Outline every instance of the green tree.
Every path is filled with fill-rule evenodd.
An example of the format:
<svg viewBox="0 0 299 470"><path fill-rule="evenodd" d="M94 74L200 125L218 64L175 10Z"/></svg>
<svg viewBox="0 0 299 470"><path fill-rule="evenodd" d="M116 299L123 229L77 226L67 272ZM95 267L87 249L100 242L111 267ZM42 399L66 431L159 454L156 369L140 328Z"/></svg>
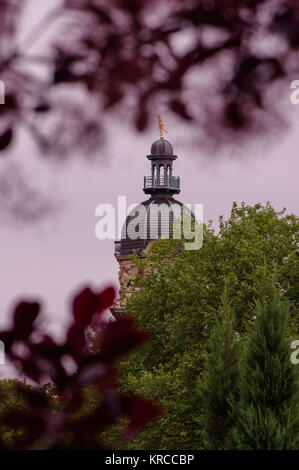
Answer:
<svg viewBox="0 0 299 470"><path fill-rule="evenodd" d="M26 436L26 426L19 426L3 424L2 418L8 413L23 411L27 407L26 401L19 391L20 388L25 390L30 388L30 386L17 380L10 379L0 380L0 431L2 439L8 447L13 449L17 442L21 442Z"/></svg>
<svg viewBox="0 0 299 470"><path fill-rule="evenodd" d="M233 448L254 450L285 449L296 449L299 443L298 398L294 365L290 362L290 347L286 337L286 330L289 317L289 307L271 278L263 274L257 289L257 299L254 308L256 319L251 326L241 379L238 399L232 402L233 414L235 425L231 432L232 439L231 443Z"/></svg>
<svg viewBox="0 0 299 470"><path fill-rule="evenodd" d="M132 355L122 364L124 388L158 399L165 411L164 417L144 430L130 446L134 448L155 449L193 449L206 448L202 427L198 422L202 410L198 397L198 381L205 370L207 347L221 304L221 299L225 283L230 304L235 316L235 325L241 341L254 318L250 307L254 302L254 284L257 269L265 264L270 271L277 270L277 280L284 295L290 302L290 322L286 331L287 336L296 338L298 334L298 256L298 218L283 211L277 212L269 203L264 206L257 204L253 207L234 204L228 221L221 219L218 233L210 225L204 228L204 239L202 248L197 251L184 251L183 242L176 240L162 240L155 242L143 259L134 258L140 273L133 284L142 287L141 292L131 295L127 305L127 312L135 317L139 325L153 332L152 340L143 348Z"/></svg>
<svg viewBox="0 0 299 470"><path fill-rule="evenodd" d="M208 449L226 449L228 444L228 435L233 423L231 412L231 408L229 397L237 395L237 389L239 365L240 343L234 329L234 320L225 288L222 301L222 305L207 347L207 358L204 365L205 371L199 382L199 396L201 409L199 423L203 431L204 447Z"/></svg>

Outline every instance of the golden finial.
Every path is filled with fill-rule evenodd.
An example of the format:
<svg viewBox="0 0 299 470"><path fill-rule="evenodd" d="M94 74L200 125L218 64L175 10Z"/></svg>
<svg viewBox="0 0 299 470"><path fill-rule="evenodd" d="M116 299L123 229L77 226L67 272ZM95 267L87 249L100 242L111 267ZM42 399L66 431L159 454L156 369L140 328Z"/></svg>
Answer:
<svg viewBox="0 0 299 470"><path fill-rule="evenodd" d="M164 124L162 120L161 114L159 113L160 114L156 114L157 119L158 117L158 121L160 132L160 139L162 140L164 139L163 132L166 133L167 133L167 131L164 126Z"/></svg>

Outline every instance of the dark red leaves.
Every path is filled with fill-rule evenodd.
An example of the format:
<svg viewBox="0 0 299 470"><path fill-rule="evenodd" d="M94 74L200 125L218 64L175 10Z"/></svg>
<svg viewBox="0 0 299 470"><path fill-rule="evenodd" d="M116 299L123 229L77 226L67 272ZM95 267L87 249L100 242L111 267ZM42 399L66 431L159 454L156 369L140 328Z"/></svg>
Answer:
<svg viewBox="0 0 299 470"><path fill-rule="evenodd" d="M145 0L142 2L139 1L141 0L117 0L122 7L123 8L133 14L137 14L143 7L142 3L146 4L146 0Z"/></svg>
<svg viewBox="0 0 299 470"><path fill-rule="evenodd" d="M4 332L0 332L0 341L2 341L3 342L5 346L6 352L10 350L15 340L15 338L14 334L10 331L2 331Z"/></svg>
<svg viewBox="0 0 299 470"><path fill-rule="evenodd" d="M88 325L90 325L92 318L95 313L99 314L106 310L110 306L111 306L115 298L115 291L111 286L99 294L95 294L89 288L85 288L81 293L74 298L73 303L74 324L69 329L67 338L71 354L76 361L80 361L85 355L85 347L86 343L85 330Z"/></svg>
<svg viewBox="0 0 299 470"><path fill-rule="evenodd" d="M0 105L0 117L2 114L6 114L10 113L15 112L18 110L19 106L18 99L17 101L17 96L10 93L6 92L4 98L5 98L5 102L4 103Z"/></svg>
<svg viewBox="0 0 299 470"><path fill-rule="evenodd" d="M94 292L87 286L73 300L73 320L67 332L65 343L59 344L51 337L42 333L37 327L36 321L40 308L39 303L22 302L17 305L13 315L13 325L11 330L0 332L0 338L5 344L7 357L19 368L19 372L36 382L49 377L57 391L55 399L51 401L48 395L43 389L17 390L26 400L27 406L26 410L12 412L5 415L5 422L10 425L26 428L26 438L16 444L18 449L29 448L41 436L51 435L51 449L68 448L101 449L103 443L92 435L93 431L97 435L104 427L112 424L121 416L128 417L129 427L125 436L130 437L143 426L159 415L159 409L149 400L133 396L125 397L119 391L118 376L114 361L142 344L150 337L148 333L139 329L132 318L124 316L118 320L105 323L101 326L101 340L99 352L95 354L89 352L86 336L86 329L91 325L94 314L100 315L114 302L115 292L113 288L109 287L100 292ZM93 383L101 397L99 405L90 416L84 413L84 386ZM75 374L67 369L64 360L71 357L75 361L77 369ZM73 437L72 441L66 444L61 436L69 431ZM23 353L13 346L23 344ZM0 437L0 448L5 448L5 444Z"/></svg>
<svg viewBox="0 0 299 470"><path fill-rule="evenodd" d="M116 321L109 323L105 329L103 334L103 338L101 346L100 355L105 361L112 361L126 354L135 348L141 345L148 340L150 336L149 333L142 330L137 329L134 319L130 317L122 316Z"/></svg>
<svg viewBox="0 0 299 470"><path fill-rule="evenodd" d="M39 366L36 361L32 358L28 359L19 358L19 364L18 364L24 375L30 379L35 382L39 382L41 379L42 374Z"/></svg>
<svg viewBox="0 0 299 470"><path fill-rule="evenodd" d="M10 128L0 135L0 151L6 150L9 145L11 144L13 137L13 132L12 128Z"/></svg>
<svg viewBox="0 0 299 470"><path fill-rule="evenodd" d="M299 22L298 7L292 5L292 8L276 15L272 24L273 30L279 33L284 35L288 41L291 47L298 48L299 44Z"/></svg>
<svg viewBox="0 0 299 470"><path fill-rule="evenodd" d="M70 71L69 67L65 66L57 66L53 78L53 82L54 84L58 84L68 82L73 82L75 78L71 71Z"/></svg>
<svg viewBox="0 0 299 470"><path fill-rule="evenodd" d="M86 288L79 294L74 298L73 303L73 313L76 324L84 328L90 323L92 316L96 313L100 313L107 309L108 307L112 305L115 298L115 291L113 287L109 287L100 293L93 293L90 288Z"/></svg>
<svg viewBox="0 0 299 470"><path fill-rule="evenodd" d="M75 324L70 327L67 337L67 342L69 347L69 351L70 353L77 363L81 361L84 357L85 353L85 350L84 350L86 342L85 335L85 329L81 329L83 328L79 324Z"/></svg>
<svg viewBox="0 0 299 470"><path fill-rule="evenodd" d="M67 353L67 349L63 346L58 345L50 336L46 335L44 335L41 341L37 343L32 344L31 347L32 351L37 354L44 357L60 358L63 355Z"/></svg>
<svg viewBox="0 0 299 470"><path fill-rule="evenodd" d="M73 87L85 89L84 108L88 97L92 104L99 103L94 115L101 116L108 109L114 106L127 113L128 120L140 133L147 128L154 110L160 102L166 103L166 111L172 112L185 121L193 119L198 125L212 117L203 129L213 138L223 143L218 131L230 138L232 130L251 135L250 129L261 129L259 123L260 109L263 108L263 118L273 118L273 107L264 99L282 77L293 79L299 44L299 24L298 1L278 0L270 3L266 0L254 0L248 1L236 0L191 2L156 0L111 0L106 2L94 0L64 0L62 11L69 19L68 34L59 36L46 59L40 59L48 68L48 74L38 90L35 86L28 87L28 83L40 82L31 70L25 51L19 51L17 55L13 54L0 64L1 80L18 59L21 67L14 68L15 84L9 79L13 92L7 90L6 105L0 105L0 115L17 117L3 126L4 132L0 137L0 150L7 149L14 137L14 131L5 127L27 120L27 114L33 110L24 104L48 101L46 96L42 96L44 90L53 94L63 84L72 101ZM33 109L36 125L31 134L42 148L58 153L55 136L38 135L40 113L49 114L54 118L60 113L57 96L50 105L40 104ZM244 94L250 96L252 108L249 120L246 108L243 113L235 98L231 96L232 87L237 95ZM201 85L202 79L196 80L196 76L202 76L199 66L205 63L214 79ZM283 54L279 48L259 46L268 43L269 37L273 37L273 44L281 42L282 36L286 43ZM93 142L92 133L86 131L81 142ZM85 130L81 111L78 105L77 112L80 128ZM265 11L272 21L260 21L260 11ZM75 140L70 136L64 140L69 142L67 151L72 150ZM187 47L177 47L181 42L178 37L187 38ZM1 17L5 18L9 2L3 2L3 13ZM151 17L154 11L158 12L153 23ZM269 50L274 55L269 59ZM248 125L248 120L257 125ZM72 133L71 129L64 132Z"/></svg>
<svg viewBox="0 0 299 470"><path fill-rule="evenodd" d="M115 105L121 101L123 97L124 93L123 92L120 88L118 89L112 88L114 87L110 87L106 92L105 94L104 101L104 109L108 110L107 109Z"/></svg>
<svg viewBox="0 0 299 470"><path fill-rule="evenodd" d="M181 117L186 120L192 120L192 118L188 112L185 103L179 100L173 100L170 102L170 106L173 111Z"/></svg>
<svg viewBox="0 0 299 470"><path fill-rule="evenodd" d="M13 318L14 328L13 332L16 339L24 339L28 337L32 332L34 328L34 323L39 313L40 309L40 305L37 303L21 302L15 309Z"/></svg>
<svg viewBox="0 0 299 470"><path fill-rule="evenodd" d="M231 127L236 130L241 129L245 124L246 117L244 115L240 103L236 102L232 102L227 105L225 112L225 116Z"/></svg>
<svg viewBox="0 0 299 470"><path fill-rule="evenodd" d="M161 409L157 406L150 400L141 397L135 396L126 397L125 402L127 408L127 412L130 417L130 421L126 433L126 437L131 437L142 428L161 415Z"/></svg>
<svg viewBox="0 0 299 470"><path fill-rule="evenodd" d="M50 111L51 109L51 108L50 104L46 103L41 103L35 107L34 110L37 113L45 113Z"/></svg>
<svg viewBox="0 0 299 470"><path fill-rule="evenodd" d="M84 328L89 324L92 315L98 310L99 304L99 296L94 294L89 288L85 288L82 292L75 297L73 301L73 312L75 324Z"/></svg>
<svg viewBox="0 0 299 470"><path fill-rule="evenodd" d="M106 310L106 309L112 305L115 299L115 289L111 287L109 287L102 291L99 297L99 312Z"/></svg>
<svg viewBox="0 0 299 470"><path fill-rule="evenodd" d="M135 60L129 60L125 61L123 60L118 62L116 72L118 76L118 79L122 80L124 82L129 82L134 83L136 84L144 75L141 64L139 63L137 59L133 59Z"/></svg>
<svg viewBox="0 0 299 470"><path fill-rule="evenodd" d="M148 113L145 109L141 108L138 112L136 119L136 126L137 130L141 132L145 130L148 124Z"/></svg>
<svg viewBox="0 0 299 470"><path fill-rule="evenodd" d="M100 22L108 24L112 24L112 21L108 11L103 8L100 8L100 7L96 5L88 4L86 7L88 11L89 11L94 14L98 18Z"/></svg>

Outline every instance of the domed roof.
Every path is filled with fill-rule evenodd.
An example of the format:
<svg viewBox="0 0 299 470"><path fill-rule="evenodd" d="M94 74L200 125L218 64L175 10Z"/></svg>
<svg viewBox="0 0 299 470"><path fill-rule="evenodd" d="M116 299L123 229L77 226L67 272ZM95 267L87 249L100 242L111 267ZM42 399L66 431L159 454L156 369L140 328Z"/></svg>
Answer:
<svg viewBox="0 0 299 470"><path fill-rule="evenodd" d="M173 150L172 146L167 140L161 139L156 141L152 144L151 150L151 154L154 155L173 155Z"/></svg>
<svg viewBox="0 0 299 470"><path fill-rule="evenodd" d="M172 228L174 220L178 217L177 212L181 210L183 204L171 197L154 197L137 205L128 216L122 230L122 233L118 248L118 254L129 254L135 251L139 253L144 250L149 243L154 240L160 238L172 238Z"/></svg>

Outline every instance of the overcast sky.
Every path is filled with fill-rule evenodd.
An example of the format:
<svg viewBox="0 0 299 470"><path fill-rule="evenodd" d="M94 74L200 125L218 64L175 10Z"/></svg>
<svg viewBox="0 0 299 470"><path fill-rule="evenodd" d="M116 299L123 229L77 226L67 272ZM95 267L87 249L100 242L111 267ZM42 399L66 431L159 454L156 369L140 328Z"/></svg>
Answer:
<svg viewBox="0 0 299 470"><path fill-rule="evenodd" d="M112 282L118 288L118 266L114 256L114 245L112 240L100 241L95 237L95 209L100 202L116 204L118 195L127 195L128 204L140 202L147 198L142 191L143 175L150 175L150 163L146 158L153 141L159 137L158 130L153 129L142 136L135 134L122 120L108 121L109 140L107 149L99 151L99 163L86 164L82 155L76 155L70 162L63 165L49 162L41 157L37 148L25 135L21 137L11 154L0 160L0 171L6 171L14 165L20 165L30 181L61 207L55 217L50 217L41 223L17 225L8 221L4 213L1 217L0 256L0 326L4 325L16 300L23 298L37 298L43 301L46 325L49 330L58 333L69 318L69 300L71 295L86 283L100 288ZM299 108L289 103L289 95L286 91L286 106L289 110L291 123L288 131L282 130L276 139L234 151L234 156L230 157L231 149L223 149L221 158L216 158L205 149L195 148L185 143L181 132L168 116L164 116L168 131L168 138L179 158L174 164L174 175L180 176L182 192L177 198L183 202L192 204L204 203L204 221L217 220L220 214L228 217L233 201L251 203L270 201L278 209L285 207L291 212L299 214L298 189ZM32 1L24 25L24 31L52 4L53 0ZM0 377L7 375L7 367L1 366Z"/></svg>

